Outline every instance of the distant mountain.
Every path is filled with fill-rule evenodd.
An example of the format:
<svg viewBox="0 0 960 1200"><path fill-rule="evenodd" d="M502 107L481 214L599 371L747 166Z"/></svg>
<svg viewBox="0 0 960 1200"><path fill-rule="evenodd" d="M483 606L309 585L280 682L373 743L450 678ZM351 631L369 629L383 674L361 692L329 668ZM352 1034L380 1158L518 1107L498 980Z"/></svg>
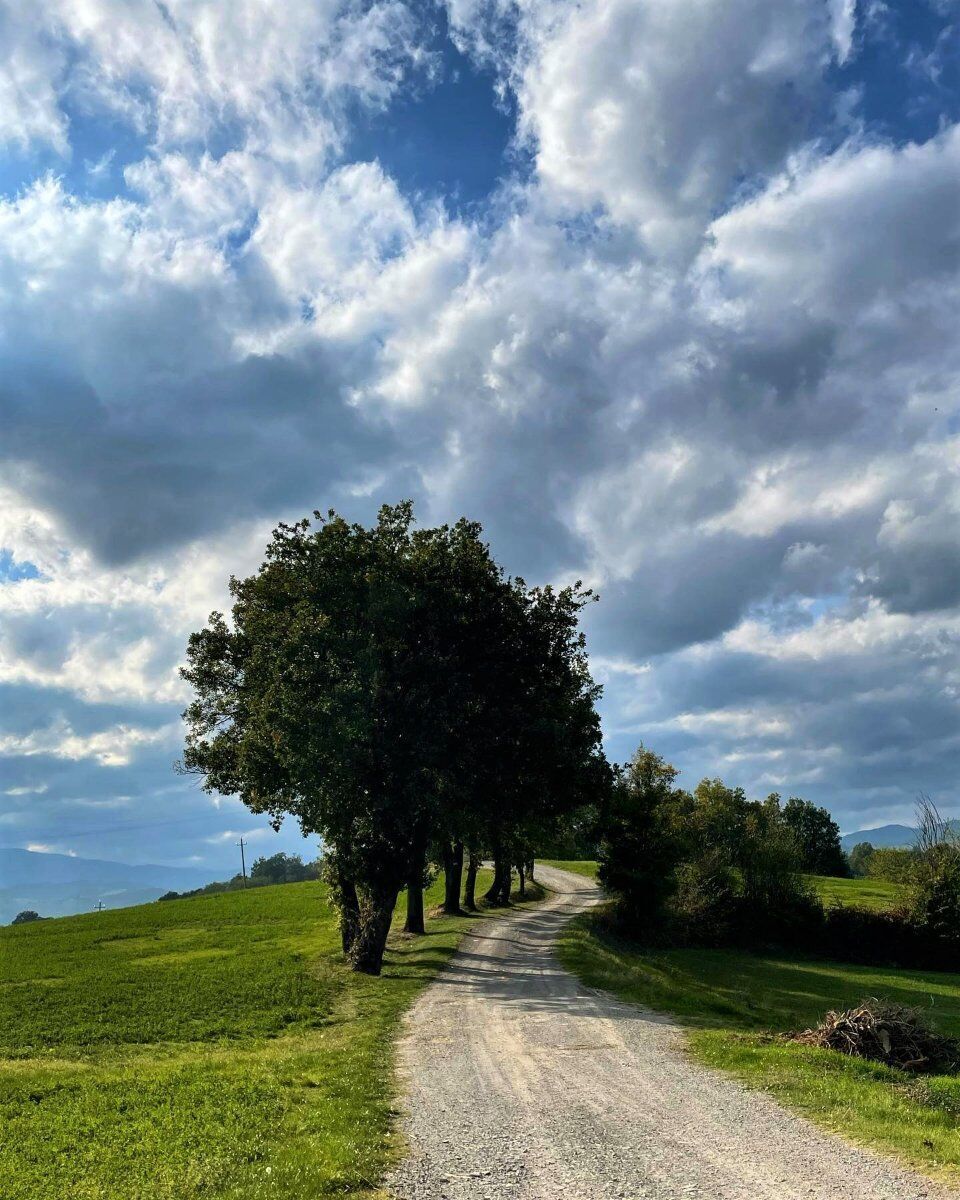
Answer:
<svg viewBox="0 0 960 1200"><path fill-rule="evenodd" d="M909 848L915 843L916 828L898 824L891 824L872 829L865 829L842 835L840 841L844 850L848 852L859 842L868 842L875 847ZM947 822L950 829L955 835L960 834L960 819L954 819Z"/></svg>
<svg viewBox="0 0 960 1200"><path fill-rule="evenodd" d="M844 850L848 852L857 844L863 842L868 842L875 847L909 847L913 845L917 831L913 827L897 824L890 824L873 829L866 829L853 832L843 835L840 840Z"/></svg>
<svg viewBox="0 0 960 1200"><path fill-rule="evenodd" d="M31 909L43 916L63 916L91 910L100 902L108 909L153 901L168 890L183 891L203 886L217 876L217 870L147 864L128 864L16 849L0 849L0 924L8 924L19 910Z"/></svg>

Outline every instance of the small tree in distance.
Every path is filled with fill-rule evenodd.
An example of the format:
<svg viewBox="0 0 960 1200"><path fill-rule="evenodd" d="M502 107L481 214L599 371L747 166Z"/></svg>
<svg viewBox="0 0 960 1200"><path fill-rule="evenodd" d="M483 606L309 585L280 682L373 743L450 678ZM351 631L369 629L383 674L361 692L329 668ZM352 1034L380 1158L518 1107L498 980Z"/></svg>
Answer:
<svg viewBox="0 0 960 1200"><path fill-rule="evenodd" d="M870 842L865 841L856 844L852 849L849 855L849 869L855 877L863 877L870 874L870 865L876 849Z"/></svg>
<svg viewBox="0 0 960 1200"><path fill-rule="evenodd" d="M36 911L30 910L23 910L14 917L11 924L16 925L34 922L42 919Z"/></svg>

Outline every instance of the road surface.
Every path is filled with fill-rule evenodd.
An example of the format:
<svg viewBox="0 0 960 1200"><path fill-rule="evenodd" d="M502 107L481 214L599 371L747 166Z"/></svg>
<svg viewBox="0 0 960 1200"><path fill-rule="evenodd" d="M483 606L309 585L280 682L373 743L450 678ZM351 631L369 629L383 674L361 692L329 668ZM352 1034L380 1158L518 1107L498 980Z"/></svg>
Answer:
<svg viewBox="0 0 960 1200"><path fill-rule="evenodd" d="M957 1195L892 1162L822 1132L765 1096L696 1064L683 1053L681 1031L667 1019L591 991L559 966L552 951L562 924L600 899L597 888L585 878L539 866L536 877L552 891L543 904L505 918L480 922L452 961L409 1011L400 1050L400 1067L406 1093L401 1130L410 1153L386 1184L391 1194L403 1200L641 1200L957 1200Z"/></svg>

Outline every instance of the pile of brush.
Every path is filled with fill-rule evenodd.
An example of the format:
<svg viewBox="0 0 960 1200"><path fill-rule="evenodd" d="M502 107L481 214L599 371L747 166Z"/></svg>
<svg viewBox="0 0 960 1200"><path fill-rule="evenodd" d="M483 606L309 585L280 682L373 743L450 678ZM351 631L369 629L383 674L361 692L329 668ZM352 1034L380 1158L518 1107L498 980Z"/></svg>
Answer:
<svg viewBox="0 0 960 1200"><path fill-rule="evenodd" d="M919 1072L951 1073L960 1070L960 1044L954 1039L938 1034L926 1025L918 1010L872 998L853 1008L841 1012L829 1011L815 1028L793 1035L791 1040L810 1045L829 1048L848 1055L873 1060L904 1071Z"/></svg>

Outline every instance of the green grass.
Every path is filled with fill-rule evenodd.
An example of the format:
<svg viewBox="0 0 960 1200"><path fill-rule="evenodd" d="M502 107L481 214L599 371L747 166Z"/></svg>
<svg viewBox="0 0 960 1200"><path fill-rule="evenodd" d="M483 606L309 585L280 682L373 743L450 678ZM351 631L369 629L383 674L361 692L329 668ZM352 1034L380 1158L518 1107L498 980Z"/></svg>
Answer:
<svg viewBox="0 0 960 1200"><path fill-rule="evenodd" d="M906 890L904 885L882 880L866 878L849 879L811 875L805 877L815 890L824 904L839 903L845 905L857 906L875 910L885 910L894 908L906 899Z"/></svg>
<svg viewBox="0 0 960 1200"><path fill-rule="evenodd" d="M590 986L603 988L628 1001L671 1014L688 1027L690 1051L704 1063L731 1072L749 1084L766 1089L823 1126L855 1140L896 1154L928 1172L960 1180L960 1077L941 1076L916 1079L876 1065L784 1041L775 1035L811 1026L827 1009L847 1007L868 996L878 996L923 1008L938 1029L960 1037L960 975L940 973L907 972L730 951L683 949L643 952L616 939L604 930L601 916L594 912L576 919L560 937L559 958Z"/></svg>
<svg viewBox="0 0 960 1200"><path fill-rule="evenodd" d="M864 878L852 879L807 875L806 879L812 886L824 904L838 903L863 907L875 910L884 910L896 907L906 897L903 885L881 880ZM597 862L590 860L553 860L543 859L543 864L572 872L596 880Z"/></svg>
<svg viewBox="0 0 960 1200"><path fill-rule="evenodd" d="M307 883L208 896L0 929L0 1193L23 1200L68 1196L73 1200L292 1200L341 1194L372 1195L390 1156L394 1092L392 1046L401 1014L452 953L472 918L433 917L421 939L393 935L381 979L350 973L340 956L337 932L321 883ZM443 898L439 882L426 897L429 905Z"/></svg>
<svg viewBox="0 0 960 1200"><path fill-rule="evenodd" d="M537 860L547 867L553 867L564 870L592 879L596 879L597 867L596 861L588 860L545 860Z"/></svg>

